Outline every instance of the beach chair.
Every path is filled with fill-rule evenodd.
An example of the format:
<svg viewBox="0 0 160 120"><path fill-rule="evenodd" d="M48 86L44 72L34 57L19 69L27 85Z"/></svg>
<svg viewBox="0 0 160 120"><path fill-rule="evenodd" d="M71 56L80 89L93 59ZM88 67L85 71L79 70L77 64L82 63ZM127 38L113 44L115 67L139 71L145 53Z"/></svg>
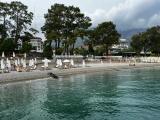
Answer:
<svg viewBox="0 0 160 120"><path fill-rule="evenodd" d="M18 66L16 68L17 73L18 72L22 72L23 71L22 67Z"/></svg>

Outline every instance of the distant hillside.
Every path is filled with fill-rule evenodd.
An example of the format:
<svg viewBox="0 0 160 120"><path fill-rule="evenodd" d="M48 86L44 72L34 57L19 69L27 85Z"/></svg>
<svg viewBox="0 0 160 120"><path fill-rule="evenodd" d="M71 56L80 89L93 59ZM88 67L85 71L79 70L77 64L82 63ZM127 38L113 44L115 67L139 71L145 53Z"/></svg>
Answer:
<svg viewBox="0 0 160 120"><path fill-rule="evenodd" d="M131 37L135 34L142 32L143 32L147 29L132 29L130 30L121 31L120 29L119 33L121 34L121 37L126 39L130 40Z"/></svg>

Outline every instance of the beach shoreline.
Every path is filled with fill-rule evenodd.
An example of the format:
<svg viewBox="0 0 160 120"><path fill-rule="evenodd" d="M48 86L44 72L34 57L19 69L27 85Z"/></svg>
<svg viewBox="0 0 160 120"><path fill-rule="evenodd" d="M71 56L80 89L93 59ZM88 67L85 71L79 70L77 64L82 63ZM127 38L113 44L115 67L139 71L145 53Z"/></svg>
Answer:
<svg viewBox="0 0 160 120"><path fill-rule="evenodd" d="M114 71L128 69L142 69L148 67L150 68L155 67L160 67L160 64L156 63L136 63L136 66L129 66L129 64L127 63L105 63L103 64L87 64L87 66L85 67L80 67L68 69L60 69L54 68L51 70L45 70L43 71L37 70L30 72L15 72L0 74L0 84L5 84L14 82L20 82L33 80L40 79L49 78L50 76L48 74L50 71L58 76L66 76L78 74L92 73L96 72L109 71Z"/></svg>

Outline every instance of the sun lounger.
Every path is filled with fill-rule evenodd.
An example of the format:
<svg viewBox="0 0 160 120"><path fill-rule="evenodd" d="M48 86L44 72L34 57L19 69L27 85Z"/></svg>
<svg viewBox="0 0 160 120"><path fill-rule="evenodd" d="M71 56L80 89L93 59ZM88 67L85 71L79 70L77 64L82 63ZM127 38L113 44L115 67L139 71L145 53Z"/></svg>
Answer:
<svg viewBox="0 0 160 120"><path fill-rule="evenodd" d="M31 70L36 70L37 68L37 66L35 64L32 68L31 66Z"/></svg>

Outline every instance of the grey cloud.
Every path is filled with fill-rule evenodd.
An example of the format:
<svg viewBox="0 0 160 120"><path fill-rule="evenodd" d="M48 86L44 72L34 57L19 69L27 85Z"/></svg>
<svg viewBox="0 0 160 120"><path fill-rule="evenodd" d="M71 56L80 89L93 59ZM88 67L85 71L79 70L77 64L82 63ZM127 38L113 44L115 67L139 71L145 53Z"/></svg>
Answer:
<svg viewBox="0 0 160 120"><path fill-rule="evenodd" d="M89 14L93 20L93 23L94 25L107 20L111 20L116 24L119 29L125 29L140 28L144 28L149 27L155 25L160 25L160 0L125 0L125 1L114 7L108 11L102 10L96 10L94 13L90 14Z"/></svg>

